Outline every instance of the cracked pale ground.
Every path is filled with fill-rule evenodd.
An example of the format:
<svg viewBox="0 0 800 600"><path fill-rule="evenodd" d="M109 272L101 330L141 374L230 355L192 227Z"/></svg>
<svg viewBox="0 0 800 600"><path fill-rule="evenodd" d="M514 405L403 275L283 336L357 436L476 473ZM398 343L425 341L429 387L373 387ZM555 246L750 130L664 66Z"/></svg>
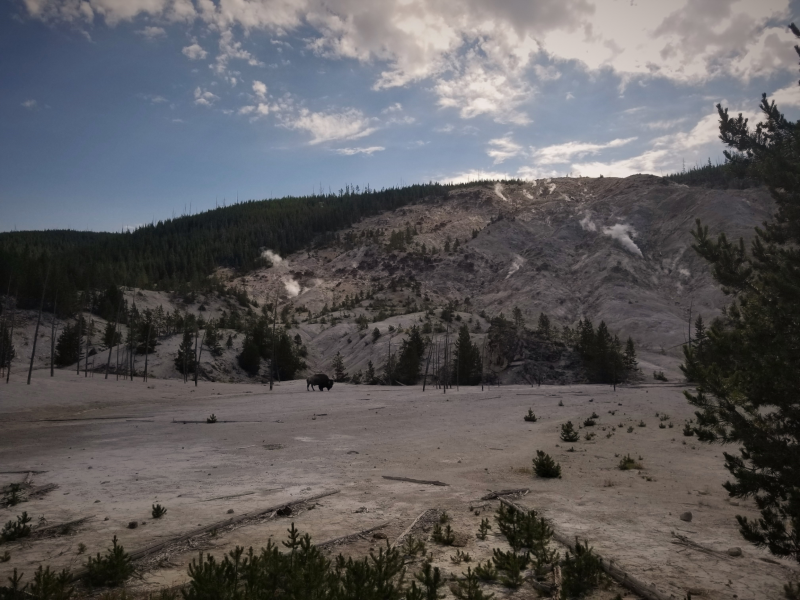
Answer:
<svg viewBox="0 0 800 600"><path fill-rule="evenodd" d="M340 493L319 500L314 510L301 511L292 517L298 528L320 542L388 522L384 531L392 541L426 508L443 508L453 516L453 528L468 535L465 551L482 560L503 541L491 533L485 543L475 539L478 523L496 508L496 500L478 517L468 507L488 490L529 487L531 492L517 502L542 511L560 532L585 538L601 554L639 578L682 600L687 590L703 591L703 598L779 598L785 581L797 578L797 567L747 545L738 534L734 515L755 513L748 502L731 503L721 485L726 479L720 447L702 445L682 434L683 423L692 415L679 387L656 385L613 389L603 386L466 388L445 393L431 388L335 385L331 392L306 392L304 381L281 383L270 393L267 386L202 383L197 387L172 380L125 382L58 372L53 380L38 370L30 387L16 372L10 385L0 384L0 484L24 480L26 470L44 471L33 476L33 486L55 483L59 488L42 498L0 510L3 523L25 510L37 521L41 515L50 525L89 516L94 517L70 535L24 543L4 543L12 558L0 566L3 581L16 566L29 578L38 564L77 568L86 558L76 552L82 542L92 554L105 549L115 533L129 551L227 518L303 497L339 488ZM201 547L220 555L237 544L259 548L272 536L282 539L290 519L276 518L207 537L149 567L131 586L148 587L185 581L187 564ZM594 410L600 416L593 441L580 440L570 453L557 436L562 422L582 423ZM539 480L530 475L531 458L539 448L548 452L563 466L562 480ZM437 565L458 575L468 567L449 562L453 550L428 543ZM642 456L643 471L619 471L619 454ZM360 555L382 543L369 538L336 550ZM444 481L447 487L388 481L382 475ZM498 597L536 597L528 585L514 594L493 586ZM716 552L703 552L674 542L673 532ZM157 522L150 517L150 506L157 501L168 508L167 516ZM675 427L660 429L656 412L668 414ZM540 419L534 424L522 420L529 406ZM728 557L726 550L737 545L744 551L740 558ZM226 423L204 424L211 412ZM685 510L694 513L690 524L678 518ZM620 590L601 591L596 598L609 598ZM127 529L133 519L146 525Z"/></svg>

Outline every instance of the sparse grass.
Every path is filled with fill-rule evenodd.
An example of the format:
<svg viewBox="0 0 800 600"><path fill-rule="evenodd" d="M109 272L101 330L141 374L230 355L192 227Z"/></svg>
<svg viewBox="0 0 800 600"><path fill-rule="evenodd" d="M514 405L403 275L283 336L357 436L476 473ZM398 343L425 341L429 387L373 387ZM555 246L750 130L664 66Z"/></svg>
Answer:
<svg viewBox="0 0 800 600"><path fill-rule="evenodd" d="M621 470L640 470L643 468L642 464L638 462L628 454L621 459L617 467Z"/></svg>

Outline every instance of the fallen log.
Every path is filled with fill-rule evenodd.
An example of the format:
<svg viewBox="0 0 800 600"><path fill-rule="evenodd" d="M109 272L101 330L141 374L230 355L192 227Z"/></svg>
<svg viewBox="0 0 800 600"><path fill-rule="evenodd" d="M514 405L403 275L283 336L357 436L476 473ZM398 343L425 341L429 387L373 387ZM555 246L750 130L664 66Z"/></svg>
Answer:
<svg viewBox="0 0 800 600"><path fill-rule="evenodd" d="M133 561L139 560L155 553L169 545L183 542L213 530L237 524L247 520L253 520L278 511L283 508L303 504L339 493L338 489L285 503L283 503L252 513L247 513L192 530L186 533L151 545L129 553L129 557ZM71 581L81 580L88 572L85 568L72 573Z"/></svg>
<svg viewBox="0 0 800 600"><path fill-rule="evenodd" d="M402 477L388 476L382 476L384 479L396 481L408 482L412 483L439 486L449 486L449 484L442 482L438 481L424 480L420 480Z"/></svg>
<svg viewBox="0 0 800 600"><path fill-rule="evenodd" d="M33 488L28 491L28 498L40 497L58 488L58 484L47 484L36 488Z"/></svg>
<svg viewBox="0 0 800 600"><path fill-rule="evenodd" d="M394 547L398 545L403 542L406 536L410 534L419 522L427 515L433 513L439 513L439 509L427 509L421 513L412 523L395 541L390 547Z"/></svg>
<svg viewBox="0 0 800 600"><path fill-rule="evenodd" d="M248 492L246 493L238 494L219 497L211 498L200 501L205 502L217 500L229 499L241 497L255 494L257 492Z"/></svg>
<svg viewBox="0 0 800 600"><path fill-rule="evenodd" d="M33 529L27 539L33 540L48 537L52 535L66 535L71 532L71 529L80 525L94 518L95 514L91 516L63 523Z"/></svg>
<svg viewBox="0 0 800 600"><path fill-rule="evenodd" d="M486 495L480 498L481 501L491 500L500 498L501 496L505 496L519 494L526 494L530 491L529 488L522 488L520 489L503 490L497 491L493 491Z"/></svg>
<svg viewBox="0 0 800 600"><path fill-rule="evenodd" d="M645 600L671 600L675 596L670 596L658 590L654 586L649 585L629 574L619 567L612 561L603 560L600 556L603 570L613 579L623 586L641 597ZM554 530L553 537L554 539L574 552L577 539L573 539ZM499 498L500 502L523 513L529 510L511 501L504 498Z"/></svg>
<svg viewBox="0 0 800 600"><path fill-rule="evenodd" d="M329 540L316 545L319 548L341 544L360 538L363 536L388 526L390 522L385 522L383 524L357 532Z"/></svg>

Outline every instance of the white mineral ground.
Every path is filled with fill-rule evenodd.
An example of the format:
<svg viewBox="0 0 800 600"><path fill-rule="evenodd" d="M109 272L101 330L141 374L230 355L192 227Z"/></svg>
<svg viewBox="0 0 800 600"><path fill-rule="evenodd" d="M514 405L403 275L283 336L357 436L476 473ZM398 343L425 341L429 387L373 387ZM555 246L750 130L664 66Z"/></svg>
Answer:
<svg viewBox="0 0 800 600"><path fill-rule="evenodd" d="M543 512L560 533L584 537L604 558L612 559L633 575L682 600L687 590L703 591L702 599L743 599L780 598L782 585L797 574L796 565L776 559L744 542L737 531L735 514L756 515L751 502L731 503L721 485L727 478L720 447L700 444L682 435L683 423L693 415L678 385L655 384L613 389L606 386L463 388L445 393L431 388L335 385L330 392L307 392L303 382L278 383L273 393L263 385L201 383L199 387L176 380L120 381L78 377L60 370L52 380L46 371L36 370L30 386L15 372L10 385L0 384L0 485L23 480L32 469L34 486L56 483L59 488L41 498L0 510L2 523L25 511L52 524L90 516L95 517L68 536L1 545L12 557L0 566L3 581L17 567L29 579L38 565L78 568L88 554L105 551L116 534L128 552L226 518L300 498L339 488L339 494L320 499L314 510L301 511L292 517L298 528L320 542L389 522L384 531L392 541L426 508L446 509L453 517L453 530L467 534L465 551L481 561L503 543L494 528L485 542L474 539L480 520L496 510L495 500L477 517L468 506L490 490L529 487L531 492L517 502ZM149 570L128 585L138 589L186 581L188 563L202 547L219 556L236 545L262 547L270 537L282 540L291 519L276 518L209 537ZM560 425L570 419L577 426L594 411L599 415L595 440L566 445L559 440ZM546 450L562 465L563 479L544 480L531 477L531 458L537 449ZM455 550L428 543L436 565L458 576L468 565L453 565L449 558ZM369 538L336 549L359 557L383 542ZM643 462L642 471L618 471L619 455L629 454ZM534 597L528 584L513 594L498 586L486 586L503 598ZM444 487L385 480L384 475L444 481ZM673 532L716 552L704 552L674 542ZM158 522L149 516L152 503L164 504L169 512ZM675 427L660 429L656 412L668 414ZM623 589L599 590L592 598L611 598ZM522 420L529 407L540 419L533 424ZM741 546L744 555L734 558L725 554L730 547ZM210 426L203 421L213 412L220 421ZM694 513L690 523L678 519L685 510ZM129 530L132 519L146 524ZM78 544L86 544L86 554L78 555Z"/></svg>

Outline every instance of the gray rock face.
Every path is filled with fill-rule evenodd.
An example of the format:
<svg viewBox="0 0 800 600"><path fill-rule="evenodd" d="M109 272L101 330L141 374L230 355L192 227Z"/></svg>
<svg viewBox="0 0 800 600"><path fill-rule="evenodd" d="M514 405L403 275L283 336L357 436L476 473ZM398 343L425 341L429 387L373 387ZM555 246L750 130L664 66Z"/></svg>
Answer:
<svg viewBox="0 0 800 600"><path fill-rule="evenodd" d="M742 556L742 551L740 547L732 547L727 550L727 554L730 556L734 557L738 557Z"/></svg>

